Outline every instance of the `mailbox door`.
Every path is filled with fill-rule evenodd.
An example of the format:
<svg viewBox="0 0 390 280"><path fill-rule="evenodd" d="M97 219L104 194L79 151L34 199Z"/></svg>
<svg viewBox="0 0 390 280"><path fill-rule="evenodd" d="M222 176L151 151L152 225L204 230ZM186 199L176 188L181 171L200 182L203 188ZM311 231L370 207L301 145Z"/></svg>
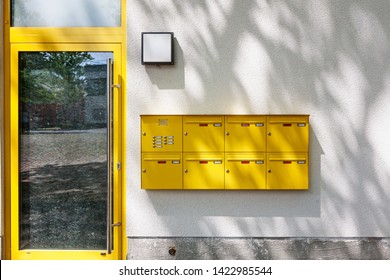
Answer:
<svg viewBox="0 0 390 280"><path fill-rule="evenodd" d="M309 136L309 130L308 115L300 116L269 116L268 118L267 131L268 129L267 150L269 152L308 152Z"/></svg>
<svg viewBox="0 0 390 280"><path fill-rule="evenodd" d="M224 116L184 116L183 121L183 131L184 135L183 144L183 148L184 152L224 152Z"/></svg>
<svg viewBox="0 0 390 280"><path fill-rule="evenodd" d="M180 152L182 149L182 116L141 116L141 143L142 147L141 148L142 152Z"/></svg>
<svg viewBox="0 0 390 280"><path fill-rule="evenodd" d="M228 152L262 152L266 151L266 116L225 116L225 150Z"/></svg>
<svg viewBox="0 0 390 280"><path fill-rule="evenodd" d="M266 160L265 155L260 153L243 154L226 154L225 161L226 159L225 168L225 189L239 189L243 190L256 189L266 189Z"/></svg>
<svg viewBox="0 0 390 280"><path fill-rule="evenodd" d="M224 158L223 153L213 153L211 154L184 154L183 185L183 189L224 189Z"/></svg>
<svg viewBox="0 0 390 280"><path fill-rule="evenodd" d="M142 171L141 169L142 177L141 175L142 183L142 189L182 189L182 157L180 153L165 154L161 153L143 153L142 156Z"/></svg>
<svg viewBox="0 0 390 280"><path fill-rule="evenodd" d="M269 154L267 162L267 189L274 190L306 190L309 188L309 184L308 153L300 153L298 154Z"/></svg>

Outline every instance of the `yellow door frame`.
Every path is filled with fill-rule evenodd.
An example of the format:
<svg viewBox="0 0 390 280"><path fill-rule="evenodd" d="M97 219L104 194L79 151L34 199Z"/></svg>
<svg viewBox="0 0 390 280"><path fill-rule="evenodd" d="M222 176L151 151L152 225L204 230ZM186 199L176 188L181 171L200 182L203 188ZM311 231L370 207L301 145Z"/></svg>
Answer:
<svg viewBox="0 0 390 280"><path fill-rule="evenodd" d="M127 245L125 211L126 207L125 184L125 131L126 123L125 119L126 89L125 81L126 71L126 1L122 0L121 13L121 26L112 28L91 27L83 28L46 28L10 27L10 1L4 0L4 17L5 21L4 44L5 59L4 64L5 85L4 108L4 194L4 255L6 259L126 259ZM18 109L18 55L19 51L101 51L114 53L114 83L119 84L120 88L114 90L114 114L113 118L114 124L113 134L114 138L114 145L113 163L121 163L121 169L114 168L114 195L113 199L114 205L114 222L121 221L121 226L113 228L113 234L117 237L114 241L114 250L112 254L106 254L102 251L89 251L85 250L77 251L33 250L19 250L19 217L18 201L19 161L18 136L19 130Z"/></svg>

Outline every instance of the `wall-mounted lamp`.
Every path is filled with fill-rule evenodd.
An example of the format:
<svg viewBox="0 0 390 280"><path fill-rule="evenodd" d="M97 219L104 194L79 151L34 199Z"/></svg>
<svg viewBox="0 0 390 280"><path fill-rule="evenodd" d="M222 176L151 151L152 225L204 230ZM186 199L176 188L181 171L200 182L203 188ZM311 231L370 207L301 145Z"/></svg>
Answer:
<svg viewBox="0 0 390 280"><path fill-rule="evenodd" d="M174 47L173 40L174 36L173 32L141 32L141 65L174 65Z"/></svg>

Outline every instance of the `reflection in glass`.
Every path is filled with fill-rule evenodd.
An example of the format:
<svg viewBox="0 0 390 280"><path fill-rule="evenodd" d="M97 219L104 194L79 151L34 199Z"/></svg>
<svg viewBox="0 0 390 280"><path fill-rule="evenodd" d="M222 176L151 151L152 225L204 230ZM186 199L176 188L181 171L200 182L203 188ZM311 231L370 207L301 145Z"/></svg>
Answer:
<svg viewBox="0 0 390 280"><path fill-rule="evenodd" d="M121 14L121 0L12 0L12 26L19 27L104 27L119 27Z"/></svg>
<svg viewBox="0 0 390 280"><path fill-rule="evenodd" d="M105 249L107 236L106 229L107 197L107 125L106 114L107 110L106 85L106 59L112 57L112 53L74 52L24 52L19 54L19 105L20 177L20 249Z"/></svg>

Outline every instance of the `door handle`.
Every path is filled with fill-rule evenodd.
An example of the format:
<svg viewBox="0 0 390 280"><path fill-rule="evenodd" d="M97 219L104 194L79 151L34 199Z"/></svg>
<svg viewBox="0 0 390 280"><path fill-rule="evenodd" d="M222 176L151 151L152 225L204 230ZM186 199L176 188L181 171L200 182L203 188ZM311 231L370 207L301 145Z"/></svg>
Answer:
<svg viewBox="0 0 390 280"><path fill-rule="evenodd" d="M121 222L117 222L117 223L110 225L113 227L121 226Z"/></svg>
<svg viewBox="0 0 390 280"><path fill-rule="evenodd" d="M112 145L113 141L112 136L112 110L113 112L112 104L113 82L113 61L110 57L107 61L107 77L106 81L107 85L107 138L107 216L106 220L107 226L107 253L111 255L112 249L112 195L112 180L113 169L112 154Z"/></svg>

